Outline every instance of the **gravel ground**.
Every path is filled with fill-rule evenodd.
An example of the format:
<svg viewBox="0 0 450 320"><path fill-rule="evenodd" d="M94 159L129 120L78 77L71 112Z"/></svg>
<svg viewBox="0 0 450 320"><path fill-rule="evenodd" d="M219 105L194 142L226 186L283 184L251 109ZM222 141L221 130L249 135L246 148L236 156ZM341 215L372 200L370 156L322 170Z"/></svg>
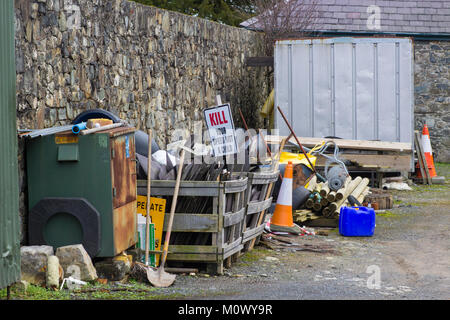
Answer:
<svg viewBox="0 0 450 320"><path fill-rule="evenodd" d="M170 288L156 288L146 284L134 281L126 283L109 283L105 285L91 285L84 294L66 290L54 291L32 286L25 294L14 292L12 300L47 300L51 299L64 300L91 300L95 299L132 300L228 300L232 301L253 300L376 300L450 300L450 164L442 164L437 167L438 174L446 176L447 185L413 186L414 191L392 191L396 208L377 215L375 233L373 237L341 237L336 229L329 230L327 236L305 236L299 238L300 244L326 248L323 252L295 251L287 247L280 250L273 250L261 245L244 254L221 276L212 276L202 273L194 275L177 275L175 283ZM0 300L6 298L6 289L0 291ZM379 283L374 281L379 274Z"/></svg>
<svg viewBox="0 0 450 320"><path fill-rule="evenodd" d="M373 237L341 237L336 229L330 231L328 236L304 236L302 242L317 245L331 245L335 249L335 253L324 253L282 250L272 250L257 245L254 250L245 254L222 276L210 277L206 275L186 276L178 275L175 284L169 289L165 289L177 299L266 300L289 299L364 299L450 299L450 194L449 181L450 165L441 165L438 173L447 176L447 185L415 186L413 191L393 191L396 207L383 214L377 214L375 233ZM381 276L378 288L374 279L377 273Z"/></svg>

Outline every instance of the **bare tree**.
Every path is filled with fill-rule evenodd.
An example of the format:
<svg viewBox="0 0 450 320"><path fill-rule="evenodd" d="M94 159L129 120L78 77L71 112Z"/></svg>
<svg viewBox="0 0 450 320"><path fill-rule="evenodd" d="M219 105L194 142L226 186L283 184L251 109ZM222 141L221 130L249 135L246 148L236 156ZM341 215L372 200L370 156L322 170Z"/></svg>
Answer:
<svg viewBox="0 0 450 320"><path fill-rule="evenodd" d="M254 11L254 17L246 21L245 25L250 28L262 31L265 35L265 49L268 56L273 55L273 47L276 40L297 37L302 37L313 31L316 26L318 18L317 4L317 0L250 0Z"/></svg>

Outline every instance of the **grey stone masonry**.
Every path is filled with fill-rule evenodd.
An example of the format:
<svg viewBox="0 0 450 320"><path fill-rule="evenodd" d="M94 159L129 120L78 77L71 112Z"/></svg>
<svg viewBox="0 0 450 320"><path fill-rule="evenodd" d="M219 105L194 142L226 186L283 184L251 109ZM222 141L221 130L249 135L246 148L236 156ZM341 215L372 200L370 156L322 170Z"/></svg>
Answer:
<svg viewBox="0 0 450 320"><path fill-rule="evenodd" d="M431 143L435 161L446 162L450 162L450 41L415 41L414 46L415 65L414 66L415 74L414 78L415 92L415 128L421 132L424 124L426 123L429 129Z"/></svg>
<svg viewBox="0 0 450 320"><path fill-rule="evenodd" d="M228 26L186 15L122 0L16 0L17 120L18 129L41 128L67 124L84 110L98 108L110 110L139 129L153 128L158 142L163 145L171 142L166 139L176 127L192 130L194 121L203 121L202 110L213 105L215 96L220 93L223 101L230 102L235 115L235 122L241 122L236 108L241 108L250 127L258 127L262 121L255 110L260 108L269 94L266 68L245 68L245 57L261 55L261 35L255 32Z"/></svg>
<svg viewBox="0 0 450 320"><path fill-rule="evenodd" d="M220 94L223 102L231 102L236 127L242 125L237 108L242 110L249 128L262 128L262 121L258 112L270 92L270 76L268 68L251 68L245 66L245 58L263 55L262 34L255 32L228 26L194 17L122 0L15 0L15 26L17 109L17 129L37 129L69 124L78 114L88 109L101 108L111 111L140 130L154 129L154 136L161 147L171 142L171 134L176 128L193 132L194 123L204 125L202 109L214 105L216 95ZM20 189L20 216L22 224L21 244L26 244L27 212L25 146L21 139L19 145Z"/></svg>

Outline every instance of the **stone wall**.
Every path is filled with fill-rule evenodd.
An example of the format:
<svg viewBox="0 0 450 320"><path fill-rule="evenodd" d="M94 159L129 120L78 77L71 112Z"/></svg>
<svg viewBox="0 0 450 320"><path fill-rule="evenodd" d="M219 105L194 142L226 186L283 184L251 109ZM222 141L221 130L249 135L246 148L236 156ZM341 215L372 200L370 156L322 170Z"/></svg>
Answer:
<svg viewBox="0 0 450 320"><path fill-rule="evenodd" d="M415 41L414 45L415 63L415 129L421 131L425 122L429 129L430 135L435 161L450 162L450 41Z"/></svg>
<svg viewBox="0 0 450 320"><path fill-rule="evenodd" d="M157 131L158 143L166 143L165 137L174 129L183 126L191 130L193 121L202 121L202 109L214 105L214 97L221 93L223 101L229 101L236 112L234 121L239 122L237 107L242 109L250 126L257 127L260 123L254 111L261 106L268 95L265 68L245 68L245 57L259 55L261 36L256 33L181 14L122 0L16 0L17 109L18 128L39 128L67 124L78 114L86 109L103 108L113 112L140 129L152 127Z"/></svg>
<svg viewBox="0 0 450 320"><path fill-rule="evenodd" d="M269 94L270 78L265 68L250 68L245 66L245 57L262 55L262 36L258 33L123 0L15 0L16 29L17 115L17 129L34 129L68 124L81 112L88 109L101 108L111 111L139 129L153 128L155 137L161 147L170 142L170 133L176 128L185 128L192 132L194 121L203 122L202 110L214 104L216 94L222 95L222 101L231 102L236 126L243 126L237 109L241 109L249 126L255 128L262 127L258 111ZM26 179L23 141L19 141L20 182L21 194L22 242L26 242Z"/></svg>

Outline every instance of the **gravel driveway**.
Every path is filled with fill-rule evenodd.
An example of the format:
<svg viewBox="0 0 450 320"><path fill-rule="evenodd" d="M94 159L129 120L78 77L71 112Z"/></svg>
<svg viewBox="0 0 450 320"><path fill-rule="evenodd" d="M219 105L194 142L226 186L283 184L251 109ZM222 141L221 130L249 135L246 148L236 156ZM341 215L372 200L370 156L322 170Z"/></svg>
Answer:
<svg viewBox="0 0 450 320"><path fill-rule="evenodd" d="M222 276L210 276L199 274L195 276L178 275L174 286L164 291L178 299L228 299L232 300L321 299L450 299L450 192L448 175L450 166L446 165L441 168L441 174L447 174L447 185L415 186L413 191L390 191L394 194L395 208L377 216L374 236L366 238L339 236L337 229L330 230L328 236L304 236L301 243L321 246L325 245L334 249L331 253L300 251L293 252L288 248L281 250L271 250L262 246L256 246L254 250L245 254Z"/></svg>

